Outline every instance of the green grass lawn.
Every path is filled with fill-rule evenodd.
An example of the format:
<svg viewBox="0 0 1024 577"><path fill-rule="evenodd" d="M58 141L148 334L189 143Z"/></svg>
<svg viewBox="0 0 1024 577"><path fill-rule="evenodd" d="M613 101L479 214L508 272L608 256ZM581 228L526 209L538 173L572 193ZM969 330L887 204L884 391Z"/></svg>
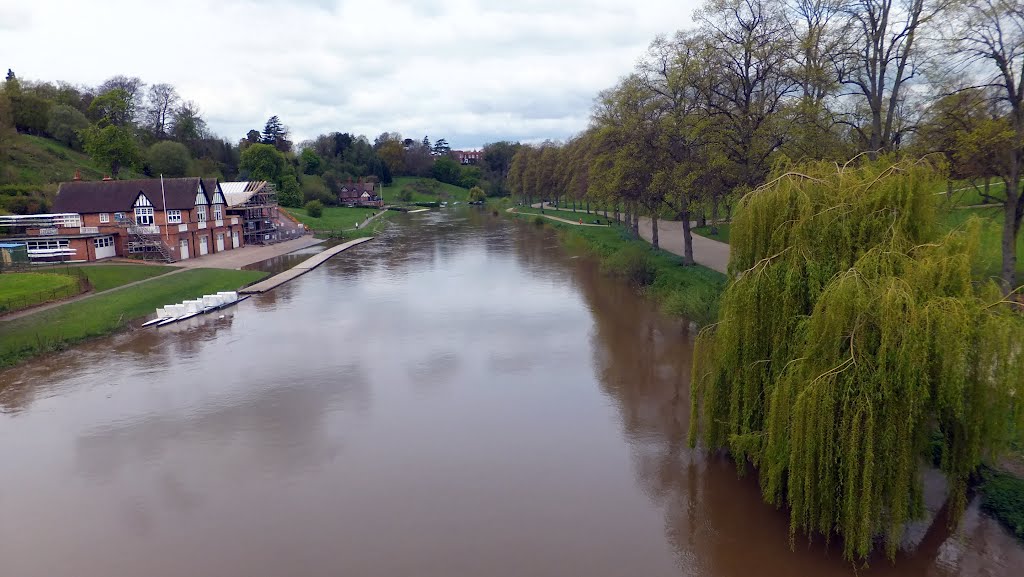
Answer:
<svg viewBox="0 0 1024 577"><path fill-rule="evenodd" d="M19 134L13 138L11 144L0 157L0 166L5 167L0 174L0 184L7 183L31 184L57 183L71 180L77 168L81 172L84 179L97 180L109 173L109 169L94 163L89 156L73 150L54 140L42 137ZM138 176L129 169L125 169L117 177L123 179Z"/></svg>
<svg viewBox="0 0 1024 577"><path fill-rule="evenodd" d="M165 274L175 269L174 267L153 265L99 265L79 267L89 280L96 292L103 291L130 283Z"/></svg>
<svg viewBox="0 0 1024 577"><path fill-rule="evenodd" d="M979 217L982 222L978 261L975 273L980 276L991 277L1000 275L1002 253L1001 242L1003 211L1000 207L987 208L946 210L939 213L939 226L945 230L951 230L965 224L970 217ZM1017 253L1018 257L1017 270L1018 274L1024 274L1024 236L1017 238Z"/></svg>
<svg viewBox="0 0 1024 577"><path fill-rule="evenodd" d="M386 204L401 204L419 202L434 202L441 201L456 202L467 202L469 193L468 189L445 183L440 182L432 178L408 177L396 177L391 185L383 188L382 196ZM436 193L424 193L417 191L413 191L411 200L403 201L398 199L399 192L404 188L411 187L418 182L433 186Z"/></svg>
<svg viewBox="0 0 1024 577"><path fill-rule="evenodd" d="M310 217L304 208L288 208L287 211L300 221L314 231L338 231L356 228L356 223L361 223L367 218L377 213L380 209L370 208L354 208L329 206L323 208L323 215L319 218Z"/></svg>
<svg viewBox="0 0 1024 577"><path fill-rule="evenodd" d="M613 221L605 218L602 214L592 213L588 215L586 212L574 212L571 210L563 210L548 208L542 209L544 214L578 222L582 219L584 223L593 224L600 220L600 224L607 224ZM541 209L529 207L516 207L516 212L527 214L542 214Z"/></svg>
<svg viewBox="0 0 1024 577"><path fill-rule="evenodd" d="M729 242L730 223L722 223L717 226L718 232L717 234L711 234L711 230L710 227L696 227L692 229L693 233L715 240L726 243Z"/></svg>
<svg viewBox="0 0 1024 577"><path fill-rule="evenodd" d="M0 313L5 313L23 309L43 303L70 297L79 294L79 281L77 277L65 274L40 272L26 272L24 273L8 273L0 274Z"/></svg>
<svg viewBox="0 0 1024 577"><path fill-rule="evenodd" d="M0 321L0 367L14 364L29 357L66 348L70 345L88 338L109 334L124 326L131 320L150 314L157 307L224 290L234 290L263 278L267 274L259 271L212 269L192 269L113 292L88 298L7 322Z"/></svg>

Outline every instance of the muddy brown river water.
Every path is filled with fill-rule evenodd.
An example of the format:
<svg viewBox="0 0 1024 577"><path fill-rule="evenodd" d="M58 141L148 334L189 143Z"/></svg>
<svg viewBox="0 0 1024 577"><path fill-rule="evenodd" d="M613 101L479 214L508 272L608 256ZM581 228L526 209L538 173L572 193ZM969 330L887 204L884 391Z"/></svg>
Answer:
<svg viewBox="0 0 1024 577"><path fill-rule="evenodd" d="M664 317L626 286L602 277L592 261L565 253L550 230L470 211L434 212L403 216L380 238L343 253L305 276L226 312L167 327L118 334L0 373L0 577L237 576L593 577L854 575L836 548L799 539L791 550L786 514L762 503L754 477L738 478L732 462L686 446L692 337L685 322ZM866 576L1024 575L1024 549L974 505L956 532L936 523L918 549L895 560L873 559Z"/></svg>

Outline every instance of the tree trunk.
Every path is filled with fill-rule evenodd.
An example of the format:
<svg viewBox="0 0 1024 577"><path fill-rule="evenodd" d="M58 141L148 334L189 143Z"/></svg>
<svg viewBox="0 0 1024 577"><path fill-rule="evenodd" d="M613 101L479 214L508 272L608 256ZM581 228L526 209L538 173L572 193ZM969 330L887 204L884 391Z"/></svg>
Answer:
<svg viewBox="0 0 1024 577"><path fill-rule="evenodd" d="M613 213L614 219L616 223L620 222L620 214L619 207L618 203L616 203L613 208Z"/></svg>
<svg viewBox="0 0 1024 577"><path fill-rule="evenodd" d="M1006 201L1004 207L1004 225L1002 237L1002 268L1001 275L1004 293L1008 294L1017 287L1016 274L1017 257L1016 252L1016 241L1020 226L1020 221L1018 205L1021 201L1019 189L1020 185L1019 167L1015 167L1010 170L1009 178L1005 180L1006 188Z"/></svg>
<svg viewBox="0 0 1024 577"><path fill-rule="evenodd" d="M717 235L719 231L718 230L718 225L719 196L715 195L712 202L712 211L710 227L710 235Z"/></svg>
<svg viewBox="0 0 1024 577"><path fill-rule="evenodd" d="M700 228L706 227L707 223L706 214L704 208L701 208L698 214L698 219L697 226Z"/></svg>
<svg viewBox="0 0 1024 577"><path fill-rule="evenodd" d="M656 249L660 248L659 245L659 241L658 220L655 215L651 217L652 237L652 246Z"/></svg>
<svg viewBox="0 0 1024 577"><path fill-rule="evenodd" d="M693 258L692 236L690 224L690 215L689 211L684 211L681 215L683 230L684 253L683 258L683 264L688 266L696 264Z"/></svg>
<svg viewBox="0 0 1024 577"><path fill-rule="evenodd" d="M631 231L634 238L638 239L640 238L639 229L639 211L637 207L634 207L632 211L633 215L633 219L631 225Z"/></svg>
<svg viewBox="0 0 1024 577"><path fill-rule="evenodd" d="M951 201L953 197L954 188L953 187L953 181L951 178L947 179L947 199Z"/></svg>
<svg viewBox="0 0 1024 577"><path fill-rule="evenodd" d="M586 212L587 214L591 214L590 203L589 199L588 199L584 202L586 202Z"/></svg>

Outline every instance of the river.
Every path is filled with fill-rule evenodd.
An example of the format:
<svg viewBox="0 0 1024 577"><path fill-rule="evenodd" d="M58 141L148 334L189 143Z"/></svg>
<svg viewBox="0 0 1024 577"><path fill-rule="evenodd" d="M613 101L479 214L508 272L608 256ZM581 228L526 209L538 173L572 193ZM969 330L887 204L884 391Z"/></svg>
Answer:
<svg viewBox="0 0 1024 577"><path fill-rule="evenodd" d="M123 333L0 372L0 577L202 576L233 577L309 576L532 577L854 575L837 548L799 538L791 550L786 514L761 502L755 477L738 478L732 462L686 447L692 336L685 322L666 318L628 287L603 277L591 260L564 252L551 230L467 210L400 215L384 235L335 257L307 275L225 312L162 328ZM975 505L954 534L938 523L915 552L898 556L895 567L880 557L861 575L1021 575L1023 550Z"/></svg>

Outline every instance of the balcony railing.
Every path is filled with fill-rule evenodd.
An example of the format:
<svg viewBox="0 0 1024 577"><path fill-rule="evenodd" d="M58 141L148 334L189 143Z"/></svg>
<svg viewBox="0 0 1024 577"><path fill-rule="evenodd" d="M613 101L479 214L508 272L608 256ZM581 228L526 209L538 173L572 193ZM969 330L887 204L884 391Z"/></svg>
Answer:
<svg viewBox="0 0 1024 577"><path fill-rule="evenodd" d="M143 235L156 235L160 234L160 230L159 226L153 225L131 225L127 227L130 234Z"/></svg>

